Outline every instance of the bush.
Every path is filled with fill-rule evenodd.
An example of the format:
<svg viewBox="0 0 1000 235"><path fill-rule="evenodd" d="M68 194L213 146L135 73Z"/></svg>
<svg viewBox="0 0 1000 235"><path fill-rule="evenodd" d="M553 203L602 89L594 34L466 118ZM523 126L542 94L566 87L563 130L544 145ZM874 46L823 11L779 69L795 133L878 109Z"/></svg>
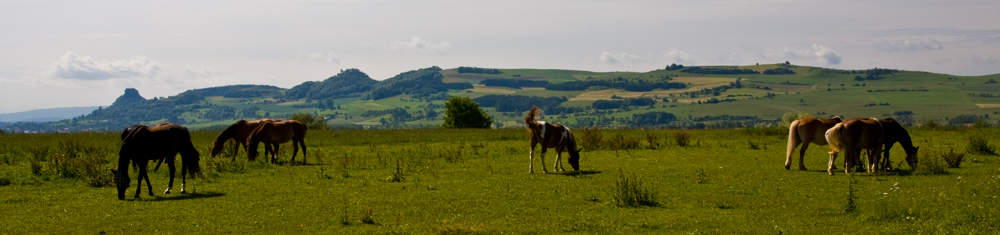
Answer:
<svg viewBox="0 0 1000 235"><path fill-rule="evenodd" d="M601 132L597 126L590 128L585 128L581 129L582 138L581 139L581 146L584 148L594 150L603 148L603 136Z"/></svg>
<svg viewBox="0 0 1000 235"><path fill-rule="evenodd" d="M959 154L955 153L953 147L948 153L944 153L940 156L944 159L947 164L949 168L959 168L959 166L965 154Z"/></svg>
<svg viewBox="0 0 1000 235"><path fill-rule="evenodd" d="M643 185L642 180L633 174L632 176L626 177L622 170L619 167L618 178L615 183L612 193L613 200L617 206L622 207L655 206L659 204L655 201L656 192Z"/></svg>
<svg viewBox="0 0 1000 235"><path fill-rule="evenodd" d="M936 158L932 157L924 161L921 161L919 165L915 171L916 174L923 175L940 175L948 173L945 168L946 163L943 163L941 158Z"/></svg>
<svg viewBox="0 0 1000 235"><path fill-rule="evenodd" d="M619 150L620 149L635 149L639 148L640 144L640 140L638 138L631 136L627 136L618 131L612 140L606 142L607 145L613 149Z"/></svg>
<svg viewBox="0 0 1000 235"><path fill-rule="evenodd" d="M984 155L997 155L993 146L988 143L988 140L984 133L979 132L975 132L968 137L969 143L967 147L967 152L970 153Z"/></svg>
<svg viewBox="0 0 1000 235"><path fill-rule="evenodd" d="M688 145L690 143L691 137L690 133L685 130L681 129L674 131L674 139L678 146L684 147Z"/></svg>

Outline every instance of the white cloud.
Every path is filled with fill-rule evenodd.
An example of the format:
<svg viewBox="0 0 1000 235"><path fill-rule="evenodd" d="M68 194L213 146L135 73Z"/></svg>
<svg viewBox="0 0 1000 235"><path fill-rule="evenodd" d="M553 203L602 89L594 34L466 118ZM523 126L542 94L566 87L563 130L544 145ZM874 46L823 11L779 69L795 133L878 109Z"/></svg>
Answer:
<svg viewBox="0 0 1000 235"><path fill-rule="evenodd" d="M630 66L639 61L640 57L639 56L626 53L614 54L606 51L602 51L601 55L597 58L602 62L612 64L625 64Z"/></svg>
<svg viewBox="0 0 1000 235"><path fill-rule="evenodd" d="M690 54L679 50L675 48L670 49L672 50L666 52L665 54L668 59L670 62L681 63L688 63L693 62L692 58Z"/></svg>
<svg viewBox="0 0 1000 235"><path fill-rule="evenodd" d="M937 41L931 38L926 41L906 39L902 40L892 41L884 41L880 42L876 45L878 49L884 52L899 52L922 51L940 50L944 47Z"/></svg>
<svg viewBox="0 0 1000 235"><path fill-rule="evenodd" d="M421 52L425 51L434 52L441 52L450 47L450 43L448 41L444 41L436 43L425 41L422 39L417 37L413 37L409 42L405 42L397 41L393 43L392 49L397 51L402 50L417 51Z"/></svg>
<svg viewBox="0 0 1000 235"><path fill-rule="evenodd" d="M817 58L818 62L825 65L836 65L841 63L841 58L832 48L813 43L813 47L814 51L813 53Z"/></svg>
<svg viewBox="0 0 1000 235"><path fill-rule="evenodd" d="M147 78L156 76L162 72L161 67L147 57L141 56L136 56L128 60L118 60L114 61L100 60L96 60L88 56L80 56L72 52L68 52L53 64L51 71L52 76L59 78L87 80L103 80L115 78L123 78L142 77Z"/></svg>
<svg viewBox="0 0 1000 235"><path fill-rule="evenodd" d="M788 61L793 60L804 60L817 63L821 65L837 65L841 63L842 59L840 55L836 53L836 51L830 47L813 43L812 49L795 49L787 46L782 49L777 50L767 49L761 56L765 58L781 61L782 60Z"/></svg>
<svg viewBox="0 0 1000 235"><path fill-rule="evenodd" d="M976 56L971 59L971 60L973 64L978 65L993 66L1000 65L1000 59L994 58L996 57L984 56Z"/></svg>
<svg viewBox="0 0 1000 235"><path fill-rule="evenodd" d="M340 62L340 57L333 53L328 53L314 52L312 53L306 53L300 54L300 57L310 60L335 64L339 64Z"/></svg>

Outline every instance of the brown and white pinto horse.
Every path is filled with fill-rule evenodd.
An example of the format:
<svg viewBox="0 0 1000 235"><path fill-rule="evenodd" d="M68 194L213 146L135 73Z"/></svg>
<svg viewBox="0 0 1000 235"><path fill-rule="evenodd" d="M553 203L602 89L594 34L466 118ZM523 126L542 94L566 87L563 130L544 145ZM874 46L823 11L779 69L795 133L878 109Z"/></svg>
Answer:
<svg viewBox="0 0 1000 235"><path fill-rule="evenodd" d="M291 161L293 164L300 145L303 152L303 163L306 163L306 147L304 143L304 139L307 129L306 125L294 120L288 120L286 121L266 121L259 125L250 135L247 141L247 152L249 159L253 160L258 156L257 147L259 143L263 142L265 147L265 154L270 153L272 163L277 163L276 154L281 143L292 141L293 151Z"/></svg>
<svg viewBox="0 0 1000 235"><path fill-rule="evenodd" d="M787 147L787 152L785 166L786 170L790 169L794 149L800 144L803 144L800 150L799 166L799 170L807 170L803 162L806 151L810 143L818 145L828 145L825 135L826 131L838 123L842 122L841 117L834 117L830 119L819 119L811 117L807 117L792 122L789 128L789 135Z"/></svg>
<svg viewBox="0 0 1000 235"><path fill-rule="evenodd" d="M548 173L545 167L545 163L544 156L548 148L555 148L557 154L555 163L553 167L555 171L564 171L561 162L561 152L565 150L569 153L568 161L575 171L579 171L579 152L583 150L577 150L577 144L575 139L569 128L559 124L553 124L538 120L541 110L534 105L526 116L525 123L528 130L530 142L529 163L529 173L533 173L533 161L534 151L537 144L541 144L541 161L544 173Z"/></svg>
<svg viewBox="0 0 1000 235"><path fill-rule="evenodd" d="M237 143L233 147L233 156L232 160L235 161L239 151L238 150L241 145L245 148L249 145L248 142L251 133L259 127L261 123L275 120L269 119L262 119L253 121L240 120L226 128L217 138L213 143L213 148L211 153L211 157L214 157L222 152L226 141L233 139Z"/></svg>
<svg viewBox="0 0 1000 235"><path fill-rule="evenodd" d="M845 173L849 174L855 165L859 164L862 149L868 154L868 172L882 171L879 168L879 161L885 141L885 134L882 123L876 118L869 119L851 119L837 124L833 127L826 131L826 138L831 149L828 173L832 175L834 161L838 153L842 151L845 152Z"/></svg>
<svg viewBox="0 0 1000 235"><path fill-rule="evenodd" d="M154 127L142 126L133 126L126 129L119 154L118 169L112 171L120 200L125 199L125 192L130 183L128 172L128 167L130 163L137 165L139 171L138 176L138 183L135 198L139 198L142 180L145 179L148 187L149 195L153 195L147 172L147 165L149 160L165 160L170 170L170 180L165 193L171 193L174 179L175 168L174 164L176 155L180 152L182 159L182 184L181 193L185 192L186 174L196 175L200 173L199 160L199 153L193 146L190 135L187 129L179 125L167 123L161 123Z"/></svg>

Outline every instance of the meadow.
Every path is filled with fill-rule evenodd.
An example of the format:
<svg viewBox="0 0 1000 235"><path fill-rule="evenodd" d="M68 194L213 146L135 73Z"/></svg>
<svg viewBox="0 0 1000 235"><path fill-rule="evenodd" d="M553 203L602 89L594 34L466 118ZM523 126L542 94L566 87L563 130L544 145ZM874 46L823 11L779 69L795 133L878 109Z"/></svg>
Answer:
<svg viewBox="0 0 1000 235"><path fill-rule="evenodd" d="M167 167L150 173L154 196L145 194L134 200L134 181L125 200L117 200L109 169L116 168L119 133L25 134L0 134L0 234L161 233L239 233L490 234L503 233L528 234L567 233L580 234L639 233L678 234L790 233L812 234L904 233L909 234L996 234L1000 228L1000 156L995 155L999 130L987 128L909 129L920 151L920 166L915 170L904 164L901 146L892 148L895 171L877 174L861 173L827 175L827 146L811 146L805 159L809 171L784 170L787 128L722 130L615 130L573 129L583 146L580 171L554 172L554 150L546 156L546 175L536 154L534 174L528 174L528 149L525 129L474 130L424 129L396 130L309 131L306 141L308 152L306 162L290 162L290 149L283 145L279 164L247 160L242 149L233 162L231 152L212 159L207 153L217 132L193 131L193 142L202 154L203 177L188 180L187 194L178 194L179 178L173 194L162 194L167 184ZM949 168L943 156L953 156L964 154L959 168Z"/></svg>

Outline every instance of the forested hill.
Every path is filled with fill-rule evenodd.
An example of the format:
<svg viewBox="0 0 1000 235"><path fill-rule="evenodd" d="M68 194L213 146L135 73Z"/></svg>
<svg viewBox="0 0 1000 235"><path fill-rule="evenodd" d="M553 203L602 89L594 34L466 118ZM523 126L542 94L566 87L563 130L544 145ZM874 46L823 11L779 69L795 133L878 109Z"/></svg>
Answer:
<svg viewBox="0 0 1000 235"><path fill-rule="evenodd" d="M441 125L445 101L450 96L468 97L477 102L496 122L494 127L515 127L523 124L523 113L534 105L544 108L544 120L563 123L573 127L636 128L727 128L777 124L782 117L791 114L798 115L860 117L893 117L907 124L931 122L947 125L962 125L974 123L995 123L991 117L1000 114L1000 75L962 76L880 68L860 70L839 70L782 63L744 66L691 66L673 65L647 72L600 72L541 69L508 69L465 67L445 69L434 66L404 72L379 82L358 69L347 69L321 81L308 81L288 89L267 85L238 85L193 89L168 97L143 97L139 90L128 88L112 105L75 118L50 123L15 123L2 127L6 132L37 131L116 130L135 124L178 123L194 129L226 126L239 119L286 118L297 112L323 117L326 123L337 128L419 128Z"/></svg>
<svg viewBox="0 0 1000 235"><path fill-rule="evenodd" d="M371 78L363 72L357 69L348 69L342 71L336 75L319 82L308 81L289 89L286 93L286 97L290 99L295 99L318 100L331 98L336 99L336 98L359 97L370 91L377 81Z"/></svg>

